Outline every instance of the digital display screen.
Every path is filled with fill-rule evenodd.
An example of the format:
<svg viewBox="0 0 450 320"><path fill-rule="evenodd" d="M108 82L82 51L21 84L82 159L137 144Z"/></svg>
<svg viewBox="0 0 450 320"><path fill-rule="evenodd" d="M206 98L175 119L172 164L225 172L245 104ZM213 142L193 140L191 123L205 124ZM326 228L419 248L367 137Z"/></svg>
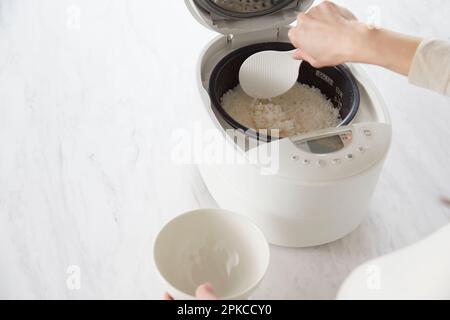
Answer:
<svg viewBox="0 0 450 320"><path fill-rule="evenodd" d="M331 136L333 137L320 138L322 139L313 140L306 142L311 152L317 154L327 154L336 152L344 148L345 146L340 136Z"/></svg>

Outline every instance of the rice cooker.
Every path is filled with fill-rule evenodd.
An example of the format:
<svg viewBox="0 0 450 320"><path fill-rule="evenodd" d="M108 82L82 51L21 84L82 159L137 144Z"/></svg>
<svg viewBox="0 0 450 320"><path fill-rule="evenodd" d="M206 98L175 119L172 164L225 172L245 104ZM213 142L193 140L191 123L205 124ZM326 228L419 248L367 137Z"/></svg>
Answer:
<svg viewBox="0 0 450 320"><path fill-rule="evenodd" d="M243 61L254 53L266 50L289 50L293 48L288 39L289 25L294 22L298 13L307 10L314 0L185 0L186 5L194 17L203 25L221 34L208 44L199 58L195 88L199 95L195 103L201 116L203 128L215 137L206 148L220 150L220 160L199 161L199 171L209 191L220 207L248 216L262 229L271 244L289 247L307 247L325 244L341 238L355 230L365 218L391 144L392 132L389 114L381 95L362 69L356 65L339 66L335 68L314 69L305 62L299 72L299 81L320 88L340 111L344 120L339 126L290 137L274 137L268 132L259 134L241 127L220 108L220 95L238 85L238 73ZM351 78L345 78L345 74L350 74Z"/></svg>

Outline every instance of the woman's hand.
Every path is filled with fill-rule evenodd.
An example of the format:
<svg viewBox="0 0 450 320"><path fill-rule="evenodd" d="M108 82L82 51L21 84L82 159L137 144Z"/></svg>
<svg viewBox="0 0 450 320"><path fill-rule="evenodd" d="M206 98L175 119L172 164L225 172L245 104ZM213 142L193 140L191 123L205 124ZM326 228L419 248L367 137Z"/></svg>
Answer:
<svg viewBox="0 0 450 320"><path fill-rule="evenodd" d="M294 58L307 61L316 68L341 64L348 62L358 62L378 65L407 76L410 70L413 59L422 39L400 34L383 29L370 28L366 24L359 22L355 16L348 10L329 1L325 1L305 13L300 13L298 17L297 26L290 30L289 37L294 46L298 49L294 54Z"/></svg>
<svg viewBox="0 0 450 320"><path fill-rule="evenodd" d="M289 37L294 46L299 49L294 53L294 58L301 60L305 60L315 67L333 66L344 63L352 59L353 52L356 50L357 43L360 36L362 25L351 12L329 1L324 1L319 5L312 8L306 13L300 13L297 22L297 26L291 29L289 33Z"/></svg>
<svg viewBox="0 0 450 320"><path fill-rule="evenodd" d="M196 294L197 299L202 300L218 300L218 299L214 294L214 289L211 284L207 283L198 287ZM164 300L174 300L167 292L164 296Z"/></svg>

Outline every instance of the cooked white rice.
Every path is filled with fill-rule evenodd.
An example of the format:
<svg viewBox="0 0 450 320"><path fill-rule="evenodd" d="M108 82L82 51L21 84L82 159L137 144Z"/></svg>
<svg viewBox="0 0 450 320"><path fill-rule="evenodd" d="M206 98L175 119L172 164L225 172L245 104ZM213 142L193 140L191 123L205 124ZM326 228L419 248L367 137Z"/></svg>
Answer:
<svg viewBox="0 0 450 320"><path fill-rule="evenodd" d="M222 98L222 105L225 111L244 127L260 130L265 129L270 130L279 129L281 137L288 137L316 130L339 126L342 120L337 109L333 107L332 102L323 95L319 89L297 83L292 89L283 95L269 100L254 99L246 94L239 85L233 89L224 94Z"/></svg>

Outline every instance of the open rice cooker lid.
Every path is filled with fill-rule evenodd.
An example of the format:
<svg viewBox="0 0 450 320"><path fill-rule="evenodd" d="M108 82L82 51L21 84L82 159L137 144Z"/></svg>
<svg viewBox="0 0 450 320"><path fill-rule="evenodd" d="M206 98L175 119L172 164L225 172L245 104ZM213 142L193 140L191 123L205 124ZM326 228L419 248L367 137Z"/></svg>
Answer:
<svg viewBox="0 0 450 320"><path fill-rule="evenodd" d="M269 29L274 29L288 25L296 19L298 12L305 11L311 6L314 0L185 0L186 5L195 18L203 25L215 31L226 35L237 34Z"/></svg>

